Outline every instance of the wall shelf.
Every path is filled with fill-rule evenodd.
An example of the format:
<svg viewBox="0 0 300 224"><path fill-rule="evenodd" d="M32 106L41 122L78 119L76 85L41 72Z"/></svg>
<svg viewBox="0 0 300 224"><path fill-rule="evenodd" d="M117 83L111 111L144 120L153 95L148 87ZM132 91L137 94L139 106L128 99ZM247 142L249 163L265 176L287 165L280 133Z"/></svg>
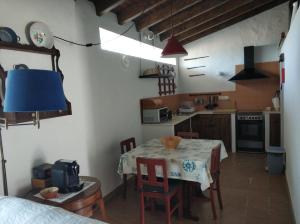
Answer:
<svg viewBox="0 0 300 224"><path fill-rule="evenodd" d="M203 56L199 57L191 58L184 59L184 61L196 60L199 59L207 58L210 56Z"/></svg>
<svg viewBox="0 0 300 224"><path fill-rule="evenodd" d="M58 50L53 47L52 49L48 49L43 47L37 47L32 45L15 43L1 42L0 40L0 49L12 50L17 51L21 51L35 53L50 55L55 55L59 53L59 50Z"/></svg>
<svg viewBox="0 0 300 224"><path fill-rule="evenodd" d="M142 75L138 77L141 78L146 78L144 79L149 78L170 78L175 76L169 75L143 75L145 76Z"/></svg>

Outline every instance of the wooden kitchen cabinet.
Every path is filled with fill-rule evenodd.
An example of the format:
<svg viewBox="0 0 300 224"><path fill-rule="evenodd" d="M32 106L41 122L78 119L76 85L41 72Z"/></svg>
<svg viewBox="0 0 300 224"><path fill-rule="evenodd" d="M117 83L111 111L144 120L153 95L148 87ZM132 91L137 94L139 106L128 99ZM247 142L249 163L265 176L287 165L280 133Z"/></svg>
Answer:
<svg viewBox="0 0 300 224"><path fill-rule="evenodd" d="M270 134L269 138L270 142L270 146L281 146L281 119L280 114L270 114Z"/></svg>
<svg viewBox="0 0 300 224"><path fill-rule="evenodd" d="M217 121L218 126L217 126L219 134L219 139L223 140L225 146L228 152L232 151L231 146L231 115L229 114L221 114L219 115L214 115L214 116Z"/></svg>
<svg viewBox="0 0 300 224"><path fill-rule="evenodd" d="M215 122L214 124L212 115L197 115L193 117L192 118L192 131L194 132L198 132L201 139L211 139L213 135L213 129L215 129Z"/></svg>
<svg viewBox="0 0 300 224"><path fill-rule="evenodd" d="M202 115L197 115L193 117L191 123L193 133L194 132L198 132L201 139L214 139L221 140L223 141L227 151L231 151L231 115L229 114L200 114Z"/></svg>
<svg viewBox="0 0 300 224"><path fill-rule="evenodd" d="M182 121L183 122L177 124L176 126L175 124L174 130L175 136L176 136L178 132L190 132L191 130L191 119L189 119Z"/></svg>

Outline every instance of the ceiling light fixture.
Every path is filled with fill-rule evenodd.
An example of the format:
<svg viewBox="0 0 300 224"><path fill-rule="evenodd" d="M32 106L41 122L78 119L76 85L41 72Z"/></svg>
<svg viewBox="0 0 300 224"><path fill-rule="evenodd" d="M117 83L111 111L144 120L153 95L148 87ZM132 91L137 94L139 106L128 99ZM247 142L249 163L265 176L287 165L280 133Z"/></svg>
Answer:
<svg viewBox="0 0 300 224"><path fill-rule="evenodd" d="M161 54L161 57L164 58L173 58L182 57L188 55L187 51L185 49L179 41L174 37L173 32L173 0L172 0L171 5L171 27L172 33L170 38L169 38L167 43Z"/></svg>

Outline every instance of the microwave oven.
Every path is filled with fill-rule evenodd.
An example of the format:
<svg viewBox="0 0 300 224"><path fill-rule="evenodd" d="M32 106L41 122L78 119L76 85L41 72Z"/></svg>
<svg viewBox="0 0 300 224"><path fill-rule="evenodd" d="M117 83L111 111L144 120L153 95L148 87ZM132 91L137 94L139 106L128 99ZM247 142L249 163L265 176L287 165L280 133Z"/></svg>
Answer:
<svg viewBox="0 0 300 224"><path fill-rule="evenodd" d="M149 109L143 109L143 123L160 123L168 121L168 111L169 111L167 107L161 107L163 108Z"/></svg>

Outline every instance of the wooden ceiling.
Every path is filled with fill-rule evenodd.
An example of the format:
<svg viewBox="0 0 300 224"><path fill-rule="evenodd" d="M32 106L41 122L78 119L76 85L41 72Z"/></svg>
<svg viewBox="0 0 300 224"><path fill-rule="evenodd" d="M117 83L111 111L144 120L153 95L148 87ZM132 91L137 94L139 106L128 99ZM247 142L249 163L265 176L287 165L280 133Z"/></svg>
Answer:
<svg viewBox="0 0 300 224"><path fill-rule="evenodd" d="M133 21L138 31L142 31L148 28L155 34L159 36L161 40L165 40L173 34L182 44L186 44L213 33L265 11L288 1L289 0L89 0L95 3L96 13L100 16L110 11L116 14L118 19L118 24L124 24Z"/></svg>

